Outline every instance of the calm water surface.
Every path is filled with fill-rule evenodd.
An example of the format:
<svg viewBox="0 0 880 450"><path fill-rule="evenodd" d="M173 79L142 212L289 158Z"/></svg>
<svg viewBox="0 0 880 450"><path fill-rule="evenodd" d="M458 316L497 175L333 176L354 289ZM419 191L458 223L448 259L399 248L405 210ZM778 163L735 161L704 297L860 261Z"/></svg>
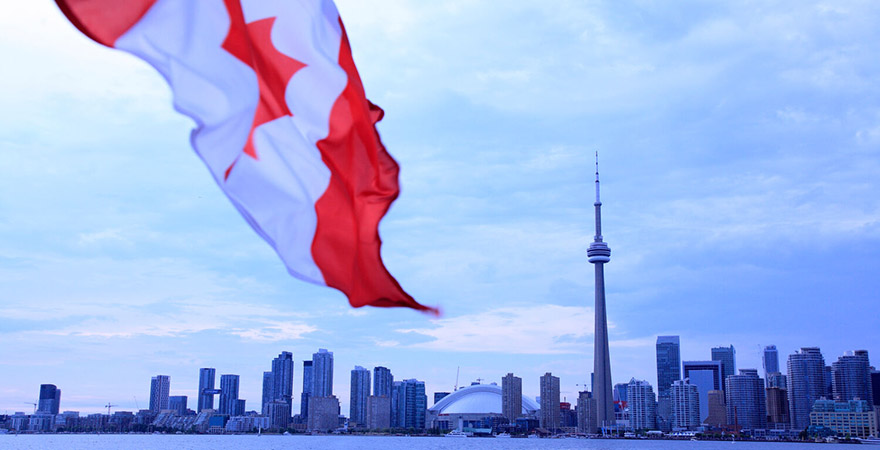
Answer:
<svg viewBox="0 0 880 450"><path fill-rule="evenodd" d="M0 435L0 449L42 450L47 449L96 450L123 449L166 450L226 450L249 449L261 450L302 449L380 449L403 450L452 449L573 449L620 450L643 449L710 450L782 450L817 449L817 444L795 443L714 442L578 439L519 439L356 436L265 436L244 435L240 436L186 435Z"/></svg>

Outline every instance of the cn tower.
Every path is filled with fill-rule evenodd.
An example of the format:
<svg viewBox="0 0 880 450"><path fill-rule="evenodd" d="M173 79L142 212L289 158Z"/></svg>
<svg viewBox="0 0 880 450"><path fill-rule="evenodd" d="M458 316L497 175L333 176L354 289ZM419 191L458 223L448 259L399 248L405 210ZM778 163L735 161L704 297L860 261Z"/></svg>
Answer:
<svg viewBox="0 0 880 450"><path fill-rule="evenodd" d="M596 400L597 410L597 426L606 427L614 424L615 417L612 396L612 387L607 324L604 277L604 264L609 262L611 251L607 244L603 240L601 229L601 205L599 189L598 152L596 152L596 174L595 187L596 191L595 208L595 223L596 235L587 252L589 262L595 265L595 308L594 355L594 370L593 395Z"/></svg>

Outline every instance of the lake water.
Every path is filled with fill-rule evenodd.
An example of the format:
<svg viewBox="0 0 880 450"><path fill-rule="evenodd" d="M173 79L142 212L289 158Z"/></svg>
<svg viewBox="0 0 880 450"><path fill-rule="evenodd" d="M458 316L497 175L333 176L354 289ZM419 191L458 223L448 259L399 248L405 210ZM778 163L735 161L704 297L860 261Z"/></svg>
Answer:
<svg viewBox="0 0 880 450"><path fill-rule="evenodd" d="M516 439L421 437L349 436L339 436L215 435L0 435L0 449L42 450L50 449L91 450L130 449L155 450L228 450L251 449L259 450L304 449L327 450L338 449L390 449L394 450L463 449L586 449L607 450L664 449L671 448L685 450L759 450L766 449L782 450L815 449L817 445L808 443L744 442L730 442L708 441L605 440L599 439Z"/></svg>

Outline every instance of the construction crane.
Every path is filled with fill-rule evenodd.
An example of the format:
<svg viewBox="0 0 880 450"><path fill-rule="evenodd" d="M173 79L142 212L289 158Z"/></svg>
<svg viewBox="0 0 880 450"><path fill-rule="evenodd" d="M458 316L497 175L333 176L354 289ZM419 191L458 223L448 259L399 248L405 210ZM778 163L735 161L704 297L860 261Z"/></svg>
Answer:
<svg viewBox="0 0 880 450"><path fill-rule="evenodd" d="M460 366L457 366L456 379L454 388L453 392L457 391L458 389L459 376L460 370Z"/></svg>
<svg viewBox="0 0 880 450"><path fill-rule="evenodd" d="M108 402L108 404L103 406L106 407L108 411L108 416L112 415L111 414L111 408L114 407L119 406L117 405L113 405Z"/></svg>
<svg viewBox="0 0 880 450"><path fill-rule="evenodd" d="M34 409L34 415L36 412L38 403L32 402L23 402L26 404L33 405Z"/></svg>
<svg viewBox="0 0 880 450"><path fill-rule="evenodd" d="M136 396L133 396L134 401L136 405L136 409L139 410L140 410L139 405L137 401Z"/></svg>

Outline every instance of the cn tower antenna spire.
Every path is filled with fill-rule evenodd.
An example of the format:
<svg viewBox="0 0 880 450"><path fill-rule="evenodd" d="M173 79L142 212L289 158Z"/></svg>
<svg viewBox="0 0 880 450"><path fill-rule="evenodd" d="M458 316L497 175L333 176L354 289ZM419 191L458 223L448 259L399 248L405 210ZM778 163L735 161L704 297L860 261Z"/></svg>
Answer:
<svg viewBox="0 0 880 450"><path fill-rule="evenodd" d="M595 209L595 227L596 231L594 242L590 244L587 254L589 262L593 264L595 269L595 305L594 312L595 316L594 337L594 373L593 396L596 400L597 408L597 422L594 427L604 429L613 425L615 421L612 393L612 388L607 321L604 276L604 264L610 262L611 250L603 240L601 228L601 204L599 192L598 153L596 151L596 176L595 181L596 197L594 205Z"/></svg>

